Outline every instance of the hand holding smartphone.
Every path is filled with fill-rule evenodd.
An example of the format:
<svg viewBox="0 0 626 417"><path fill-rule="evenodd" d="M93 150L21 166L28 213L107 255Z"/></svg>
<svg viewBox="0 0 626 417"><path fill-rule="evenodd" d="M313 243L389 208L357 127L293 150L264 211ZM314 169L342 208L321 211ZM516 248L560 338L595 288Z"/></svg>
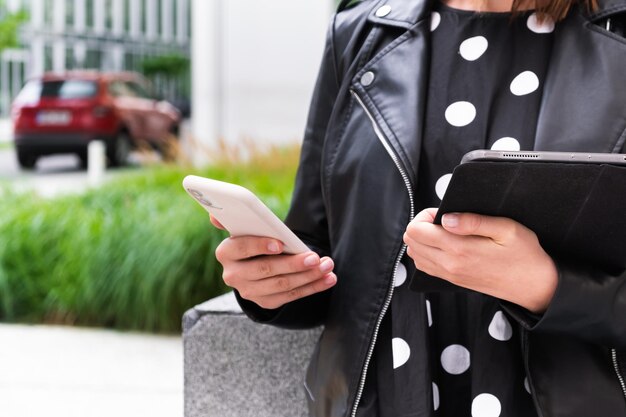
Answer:
<svg viewBox="0 0 626 417"><path fill-rule="evenodd" d="M240 239L225 239L216 250L216 257L223 267L223 278L226 285L236 289L241 297L269 310L276 309L290 302L327 290L336 284L337 278L333 272L334 264L330 257L321 257L312 251L267 207L250 191L240 186L210 179L194 176L188 176L183 180L184 189L233 236ZM282 241L282 249L274 242L269 243L267 238Z"/></svg>
<svg viewBox="0 0 626 417"><path fill-rule="evenodd" d="M284 253L295 254L309 251L308 247L251 191L242 186L206 178L190 175L183 180L183 186L190 196L196 200L202 207L224 226L231 236L254 236L274 238L284 243Z"/></svg>

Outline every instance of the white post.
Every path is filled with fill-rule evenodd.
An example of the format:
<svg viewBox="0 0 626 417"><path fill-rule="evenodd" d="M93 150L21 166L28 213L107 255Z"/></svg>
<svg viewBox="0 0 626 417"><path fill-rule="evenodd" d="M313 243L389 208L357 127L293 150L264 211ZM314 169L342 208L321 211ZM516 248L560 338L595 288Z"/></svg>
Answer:
<svg viewBox="0 0 626 417"><path fill-rule="evenodd" d="M0 115L5 115L9 113L10 103L11 98L9 92L9 61L6 57L6 54L3 56L0 55Z"/></svg>
<svg viewBox="0 0 626 417"><path fill-rule="evenodd" d="M172 37L173 31L173 4L172 0L162 0L161 7L161 16L162 38L165 41L170 41Z"/></svg>
<svg viewBox="0 0 626 417"><path fill-rule="evenodd" d="M210 145L215 144L222 134L222 123L220 110L223 104L221 60L221 35L219 25L214 24L224 18L221 14L221 0L193 0L191 48L193 58L192 63L192 106L193 110L192 125L192 133L193 139L204 145ZM197 164L202 163L202 151L194 154Z"/></svg>
<svg viewBox="0 0 626 417"><path fill-rule="evenodd" d="M78 33L84 33L86 26L86 7L85 0L74 0L74 30Z"/></svg>
<svg viewBox="0 0 626 417"><path fill-rule="evenodd" d="M93 11L94 15L93 17L94 25L94 32L98 34L103 34L105 31L105 21L106 15L105 4L105 0L94 0L94 7Z"/></svg>
<svg viewBox="0 0 626 417"><path fill-rule="evenodd" d="M176 36L179 43L186 43L188 40L188 27L189 9L188 0L177 0L176 4L177 8L177 15ZM214 3L214 1L201 1L193 0L193 7L194 12L192 18L193 22L194 22L192 26L203 25L207 25L207 22L211 22L211 15L202 16L197 13L198 10L203 9L213 9L215 5L209 4L204 7L199 6L203 3ZM218 2L222 0L215 0Z"/></svg>
<svg viewBox="0 0 626 417"><path fill-rule="evenodd" d="M120 44L116 44L111 48L112 62L112 71L124 71L124 46Z"/></svg>
<svg viewBox="0 0 626 417"><path fill-rule="evenodd" d="M112 31L114 35L118 36L122 36L124 31L124 21L125 17L124 12L124 0L113 0L112 9L112 15L113 19L112 26Z"/></svg>
<svg viewBox="0 0 626 417"><path fill-rule="evenodd" d="M141 6L142 2L135 0L129 0L130 12L130 33L131 37L136 38L140 37L141 33L141 23L142 17L141 12L142 14Z"/></svg>
<svg viewBox="0 0 626 417"><path fill-rule="evenodd" d="M80 69L85 68L86 63L87 51L87 47L85 41L79 41L74 44L74 56L75 66Z"/></svg>
<svg viewBox="0 0 626 417"><path fill-rule="evenodd" d="M103 181L105 169L105 164L106 160L105 155L105 145L103 141L96 140L90 142L88 146L88 181L90 186L95 187L101 185Z"/></svg>
<svg viewBox="0 0 626 417"><path fill-rule="evenodd" d="M39 35L36 35L31 41L31 46L30 50L31 56L30 60L29 77L38 76L44 73L44 65L45 67L44 58L44 47L45 47L43 38Z"/></svg>
<svg viewBox="0 0 626 417"><path fill-rule="evenodd" d="M158 13L158 4L156 0L146 0L145 5L146 9L144 13L146 14L146 37L151 40L157 38Z"/></svg>
<svg viewBox="0 0 626 417"><path fill-rule="evenodd" d="M66 67L66 47L64 39L59 39L54 41L53 46L53 71L59 73L65 72Z"/></svg>
<svg viewBox="0 0 626 417"><path fill-rule="evenodd" d="M54 0L53 7L53 27L54 31L58 34L63 34L65 30L66 23L65 19L66 11L66 4L65 0Z"/></svg>
<svg viewBox="0 0 626 417"><path fill-rule="evenodd" d="M32 0L30 10L31 24L31 28L36 31L38 31L42 29L44 25L44 4L43 0Z"/></svg>
<svg viewBox="0 0 626 417"><path fill-rule="evenodd" d="M65 17L66 13L66 0L53 0L53 29L56 35L60 35L64 34L66 25ZM54 41L52 46L53 50L53 60L52 67L53 71L60 73L66 70L66 46L65 41L61 38Z"/></svg>
<svg viewBox="0 0 626 417"><path fill-rule="evenodd" d="M24 58L17 58L12 64L13 68L12 75L12 86L11 90L12 92L10 96L15 97L19 92L23 82L23 71L22 73Z"/></svg>

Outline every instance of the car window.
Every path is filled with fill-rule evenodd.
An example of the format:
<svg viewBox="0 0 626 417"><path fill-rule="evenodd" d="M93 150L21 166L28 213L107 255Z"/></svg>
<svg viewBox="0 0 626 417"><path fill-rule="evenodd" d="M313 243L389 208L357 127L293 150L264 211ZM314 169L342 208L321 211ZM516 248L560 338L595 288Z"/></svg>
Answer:
<svg viewBox="0 0 626 417"><path fill-rule="evenodd" d="M142 85L136 82L128 81L130 82L126 82L127 87L133 91L137 97L148 99L152 99L152 97Z"/></svg>
<svg viewBox="0 0 626 417"><path fill-rule="evenodd" d="M21 104L35 104L42 98L72 99L89 98L95 96L97 92L97 84L95 81L77 80L60 80L50 81L32 80L27 82L16 98L14 103Z"/></svg>
<svg viewBox="0 0 626 417"><path fill-rule="evenodd" d="M95 81L81 80L60 80L56 81L43 81L40 96L43 97L63 99L74 99L89 98L95 96L97 92L97 84Z"/></svg>
<svg viewBox="0 0 626 417"><path fill-rule="evenodd" d="M15 99L14 103L23 105L26 104L34 104L38 102L41 95L42 83L38 80L33 80L27 82L22 89Z"/></svg>
<svg viewBox="0 0 626 417"><path fill-rule="evenodd" d="M108 90L111 95L115 97L135 97L138 95L134 91L129 88L126 83L119 81L113 81L108 85Z"/></svg>

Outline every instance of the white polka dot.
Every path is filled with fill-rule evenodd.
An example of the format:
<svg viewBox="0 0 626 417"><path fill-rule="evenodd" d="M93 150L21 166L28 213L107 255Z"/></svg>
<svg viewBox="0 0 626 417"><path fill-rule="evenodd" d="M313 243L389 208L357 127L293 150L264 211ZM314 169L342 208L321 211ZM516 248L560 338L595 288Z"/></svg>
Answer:
<svg viewBox="0 0 626 417"><path fill-rule="evenodd" d="M430 29L432 31L436 30L439 25L441 22L441 17L440 13L436 12L432 12L431 16Z"/></svg>
<svg viewBox="0 0 626 417"><path fill-rule="evenodd" d="M438 179L435 185L435 190L438 197L442 200L444 196L452 177L452 174L446 174L444 175Z"/></svg>
<svg viewBox="0 0 626 417"><path fill-rule="evenodd" d="M442 366L446 372L455 375L463 374L470 366L470 352L462 345L455 344L449 346L444 349L441 355L441 360Z"/></svg>
<svg viewBox="0 0 626 417"><path fill-rule="evenodd" d="M485 53L488 48L488 42L486 38L482 36L478 36L469 38L462 42L459 49L459 53L465 60L470 61L474 61L481 57Z"/></svg>
<svg viewBox="0 0 626 417"><path fill-rule="evenodd" d="M554 31L555 27L555 23L553 19L547 16L540 23L536 13L532 13L527 20L527 27L532 31L539 34L546 33L550 33Z"/></svg>
<svg viewBox="0 0 626 417"><path fill-rule="evenodd" d="M499 417L501 412L501 406L500 402L493 394L484 393L475 397L472 403L472 409L471 411L472 417Z"/></svg>
<svg viewBox="0 0 626 417"><path fill-rule="evenodd" d="M406 281L407 275L407 270L405 266L401 263L398 266L395 278L394 286L397 287L401 286Z"/></svg>
<svg viewBox="0 0 626 417"><path fill-rule="evenodd" d="M426 300L426 306L427 314L428 326L431 327L433 323L431 308L431 304L429 300Z"/></svg>
<svg viewBox="0 0 626 417"><path fill-rule="evenodd" d="M476 109L474 105L468 102L464 101L460 101L449 105L445 112L445 117L448 123L456 127L461 127L465 126L469 124L475 119L476 115Z"/></svg>
<svg viewBox="0 0 626 417"><path fill-rule="evenodd" d="M515 138L509 137L504 137L499 139L491 146L491 150L506 151L519 151L521 147L519 142Z"/></svg>
<svg viewBox="0 0 626 417"><path fill-rule="evenodd" d="M393 368L396 369L401 366L405 364L408 360L410 356L410 348L406 341L400 338L392 338L393 365Z"/></svg>
<svg viewBox="0 0 626 417"><path fill-rule="evenodd" d="M524 380L524 386L526 391L530 394L531 394L531 392L529 382L527 376Z"/></svg>
<svg viewBox="0 0 626 417"><path fill-rule="evenodd" d="M521 96L529 94L537 90L539 86L539 80L536 74L531 71L525 71L516 76L513 80L510 85L510 89L513 94L517 96Z"/></svg>
<svg viewBox="0 0 626 417"><path fill-rule="evenodd" d="M488 328L489 334L495 339L501 341L508 341L512 336L512 327L510 323L502 311L495 312L495 314Z"/></svg>
<svg viewBox="0 0 626 417"><path fill-rule="evenodd" d="M440 399L438 386L433 381L432 385L433 395L433 407L435 411L438 410L440 403Z"/></svg>

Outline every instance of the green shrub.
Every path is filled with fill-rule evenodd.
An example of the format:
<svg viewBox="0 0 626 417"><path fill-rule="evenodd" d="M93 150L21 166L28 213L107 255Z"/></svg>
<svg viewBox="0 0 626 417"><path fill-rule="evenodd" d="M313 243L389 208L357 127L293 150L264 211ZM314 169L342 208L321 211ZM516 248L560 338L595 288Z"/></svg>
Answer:
<svg viewBox="0 0 626 417"><path fill-rule="evenodd" d="M181 186L183 176L192 173L241 184L253 190L280 216L284 216L288 205L297 159L292 152L272 153L269 157L236 164L220 163L206 170L194 171L173 167L158 167L127 175L98 189L83 194L47 200L32 194L15 194L5 191L0 203L0 321L76 324L172 333L179 330L182 313L192 306L227 291L221 279L221 268L214 258L214 249L226 235L211 226L206 212L188 197Z"/></svg>

